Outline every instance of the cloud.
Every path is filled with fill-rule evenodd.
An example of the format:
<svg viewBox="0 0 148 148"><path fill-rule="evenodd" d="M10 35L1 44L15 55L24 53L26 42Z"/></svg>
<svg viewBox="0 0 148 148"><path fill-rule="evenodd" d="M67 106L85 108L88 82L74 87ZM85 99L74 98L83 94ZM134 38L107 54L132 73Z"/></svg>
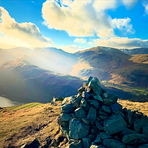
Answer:
<svg viewBox="0 0 148 148"><path fill-rule="evenodd" d="M143 40L136 38L131 39L127 38L119 37L114 37L116 38L111 38L106 40L104 39L95 39L94 41L89 43L90 45L95 46L102 46L116 48L121 49L125 49L140 48L148 48L148 40Z"/></svg>
<svg viewBox="0 0 148 148"><path fill-rule="evenodd" d="M78 46L73 44L74 45L68 45L63 47L62 49L67 52L72 53L74 53L85 49L83 48Z"/></svg>
<svg viewBox="0 0 148 148"><path fill-rule="evenodd" d="M130 8L134 6L137 2L139 0L122 0L123 4L127 7L125 8Z"/></svg>
<svg viewBox="0 0 148 148"><path fill-rule="evenodd" d="M74 44L75 43L85 44L86 43L86 39L77 38L74 40Z"/></svg>
<svg viewBox="0 0 148 148"><path fill-rule="evenodd" d="M116 18L112 20L112 24L113 28L116 28L120 30L126 34L127 33L134 33L135 31L133 28L132 24L130 24L131 20L130 18L118 19Z"/></svg>
<svg viewBox="0 0 148 148"><path fill-rule="evenodd" d="M53 28L57 30L63 30L67 32L70 36L84 37L88 36L92 36L96 35L101 38L111 37L115 37L114 29L120 29L121 31L133 33L132 26L130 23L131 22L128 18L124 19L113 19L108 15L106 10L118 8L116 7L120 4L118 0L100 0L102 1L96 0L81 0L83 1L77 0L73 0L75 1L69 0L63 0L60 4L55 0L47 0L47 1L43 3L42 12L42 16L44 20L44 24L49 28ZM127 5L132 5L134 1L135 0L130 0L130 2L125 2L125 0L122 1ZM125 24L119 27L119 23L125 21ZM66 7L63 5L66 4ZM118 23L118 28L117 26Z"/></svg>
<svg viewBox="0 0 148 148"><path fill-rule="evenodd" d="M14 39L15 40L21 40L21 42L26 42L26 46L27 44L33 47L43 47L50 46L52 43L51 39L45 37L41 34L39 29L35 24L31 23L18 23L12 18L11 17L7 11L2 7L0 7L0 32L3 34L7 36L13 37ZM10 43L13 39L11 38L10 39ZM9 41L7 42L8 44L9 42Z"/></svg>
<svg viewBox="0 0 148 148"><path fill-rule="evenodd" d="M145 14L148 15L148 1L147 3L145 2L144 1L143 5L145 9Z"/></svg>

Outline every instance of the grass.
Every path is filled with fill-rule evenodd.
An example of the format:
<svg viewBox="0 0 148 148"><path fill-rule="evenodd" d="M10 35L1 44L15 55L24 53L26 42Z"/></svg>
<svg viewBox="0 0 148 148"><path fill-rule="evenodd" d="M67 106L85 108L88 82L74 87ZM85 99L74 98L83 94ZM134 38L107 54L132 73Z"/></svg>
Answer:
<svg viewBox="0 0 148 148"><path fill-rule="evenodd" d="M39 103L31 103L9 107L1 109L0 110L0 148L13 146L18 147L23 144L34 139L34 138L38 138L41 143L44 144L44 141L45 143L47 137L50 137L51 139L58 138L59 134L60 136L61 134L59 130L59 126L57 122L57 118L61 112L60 108L60 101L55 102L59 104L57 105L52 105L49 103L45 104Z"/></svg>
<svg viewBox="0 0 148 148"><path fill-rule="evenodd" d="M14 110L25 109L34 107L44 105L43 103L27 103L29 104L18 105L5 108L8 109L13 109Z"/></svg>

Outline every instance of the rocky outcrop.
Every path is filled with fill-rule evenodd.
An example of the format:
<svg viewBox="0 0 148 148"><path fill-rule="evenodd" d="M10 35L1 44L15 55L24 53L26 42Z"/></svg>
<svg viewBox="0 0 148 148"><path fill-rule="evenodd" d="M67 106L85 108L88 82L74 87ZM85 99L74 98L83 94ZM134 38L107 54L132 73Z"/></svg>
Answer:
<svg viewBox="0 0 148 148"><path fill-rule="evenodd" d="M62 131L64 135L68 138L69 142L68 148L147 148L148 144L148 118L141 113L136 111L132 112L132 111L126 109L122 109L122 106L119 104L117 102L118 97L108 93L102 88L100 83L98 79L94 77L90 77L86 83L78 90L78 94L74 96L66 98L64 100L62 103L61 110L62 112L58 120Z"/></svg>

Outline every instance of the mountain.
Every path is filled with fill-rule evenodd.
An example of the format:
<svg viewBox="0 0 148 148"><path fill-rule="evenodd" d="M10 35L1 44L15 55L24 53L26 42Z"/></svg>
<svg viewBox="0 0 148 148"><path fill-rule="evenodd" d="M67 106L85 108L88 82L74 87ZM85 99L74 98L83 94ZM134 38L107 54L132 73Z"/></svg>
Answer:
<svg viewBox="0 0 148 148"><path fill-rule="evenodd" d="M136 48L132 49L119 49L122 51L127 54L131 55L136 54L148 54L148 48Z"/></svg>
<svg viewBox="0 0 148 148"><path fill-rule="evenodd" d="M145 61L144 58L142 63L142 61L137 63L136 60L140 61L140 56L134 56L126 54L123 52L117 49L105 47L96 47L75 53L78 57L79 61L78 62L74 67L73 71L70 73L73 75L79 76L80 77L87 78L90 76L98 77L101 81L105 80L111 83L119 84L121 85L125 85L125 84L130 86L141 87L147 88L148 86L147 81L148 83L148 64L143 62L148 60L147 59L147 55L145 55Z"/></svg>
<svg viewBox="0 0 148 148"><path fill-rule="evenodd" d="M11 61L9 61L0 66L0 95L5 97L13 101L20 102L36 102L34 101L42 102L46 102L51 101L53 97L57 97L64 96L62 97L70 96L76 93L78 88L82 85L83 81L79 78L73 76L60 74L56 73L53 72L48 70L42 69L36 66L31 64L27 61L26 62L23 58L19 58Z"/></svg>

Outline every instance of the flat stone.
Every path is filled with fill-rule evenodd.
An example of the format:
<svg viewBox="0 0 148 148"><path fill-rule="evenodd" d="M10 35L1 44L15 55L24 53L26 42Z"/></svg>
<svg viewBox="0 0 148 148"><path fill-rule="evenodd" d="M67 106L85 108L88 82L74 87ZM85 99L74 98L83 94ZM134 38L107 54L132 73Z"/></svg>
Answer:
<svg viewBox="0 0 148 148"><path fill-rule="evenodd" d="M101 125L100 121L96 120L95 124L96 126L99 130L103 130L103 126Z"/></svg>
<svg viewBox="0 0 148 148"><path fill-rule="evenodd" d="M82 141L83 148L90 148L91 143L91 139L89 138L83 138Z"/></svg>
<svg viewBox="0 0 148 148"><path fill-rule="evenodd" d="M118 104L120 103L116 103L111 105L110 104L110 108L113 113L118 111L122 110L122 105Z"/></svg>
<svg viewBox="0 0 148 148"><path fill-rule="evenodd" d="M103 120L107 120L109 117L106 115L99 115L99 118Z"/></svg>
<svg viewBox="0 0 148 148"><path fill-rule="evenodd" d="M102 106L101 110L102 108L102 112L103 111L110 114L111 113L111 109L107 106Z"/></svg>
<svg viewBox="0 0 148 148"><path fill-rule="evenodd" d="M89 125L85 124L85 123L80 121L76 119L72 119L71 121L70 119L69 128L69 137L73 139L80 139L84 138L88 135L90 127Z"/></svg>
<svg viewBox="0 0 148 148"><path fill-rule="evenodd" d="M104 128L105 132L111 135L119 132L126 127L126 123L121 115L117 114L118 115L113 115L108 119L104 121Z"/></svg>
<svg viewBox="0 0 148 148"><path fill-rule="evenodd" d="M101 95L102 91L101 85L99 81L96 77L93 77L88 84L88 87L90 87L96 95Z"/></svg>
<svg viewBox="0 0 148 148"><path fill-rule="evenodd" d="M103 140L106 139L110 139L111 137L111 135L110 135L105 132L101 132L100 134L100 138Z"/></svg>
<svg viewBox="0 0 148 148"><path fill-rule="evenodd" d="M80 119L83 118L87 117L86 116L86 114L85 110L81 107L80 107L76 109L75 112L76 117Z"/></svg>
<svg viewBox="0 0 148 148"><path fill-rule="evenodd" d="M95 94L94 99L99 101L102 102L103 102L103 100L101 96L100 95L96 95Z"/></svg>
<svg viewBox="0 0 148 148"><path fill-rule="evenodd" d="M126 145L123 143L117 140L113 139L107 139L103 140L103 145L107 147L108 148L126 148Z"/></svg>
<svg viewBox="0 0 148 148"><path fill-rule="evenodd" d="M99 102L95 100L91 100L90 103L90 105L94 106L97 110L99 107Z"/></svg>
<svg viewBox="0 0 148 148"><path fill-rule="evenodd" d="M143 134L142 134L135 133L126 135L122 138L122 142L126 144L144 144L148 142L148 141L147 137Z"/></svg>
<svg viewBox="0 0 148 148"><path fill-rule="evenodd" d="M73 105L74 104L65 104L61 107L62 113L70 113L74 112L75 108Z"/></svg>
<svg viewBox="0 0 148 148"><path fill-rule="evenodd" d="M96 111L96 109L92 107L89 109L89 111L87 117L87 118L93 126L93 124L94 124L96 120L96 114L97 116Z"/></svg>
<svg viewBox="0 0 148 148"><path fill-rule="evenodd" d="M107 115L109 114L101 110L99 110L99 115L109 116Z"/></svg>

